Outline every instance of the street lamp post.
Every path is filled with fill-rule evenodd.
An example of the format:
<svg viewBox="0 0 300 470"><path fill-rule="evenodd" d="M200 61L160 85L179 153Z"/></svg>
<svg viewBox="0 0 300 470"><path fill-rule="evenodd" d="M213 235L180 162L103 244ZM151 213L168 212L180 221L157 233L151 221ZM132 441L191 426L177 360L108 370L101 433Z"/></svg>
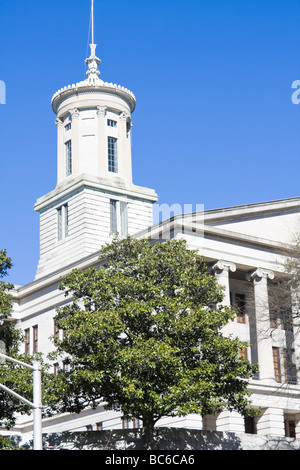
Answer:
<svg viewBox="0 0 300 470"><path fill-rule="evenodd" d="M28 369L32 370L33 374L33 402L31 402L2 384L0 384L0 388L28 405L33 409L34 431L34 450L42 450L42 412L41 389L41 364L37 361L33 361L33 365L31 365L10 357L4 354L0 354L0 359L4 359L17 364Z"/></svg>

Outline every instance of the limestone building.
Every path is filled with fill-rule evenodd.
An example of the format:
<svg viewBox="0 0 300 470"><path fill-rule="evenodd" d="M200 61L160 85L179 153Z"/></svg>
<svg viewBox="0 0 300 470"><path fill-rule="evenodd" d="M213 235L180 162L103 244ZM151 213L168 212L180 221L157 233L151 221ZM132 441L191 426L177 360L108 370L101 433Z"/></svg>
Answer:
<svg viewBox="0 0 300 470"><path fill-rule="evenodd" d="M90 56L87 60L87 79L59 90L52 98L52 107L56 116L57 136L57 183L55 189L38 200L34 208L40 215L40 257L35 278L30 284L14 289L14 315L25 334L24 352L32 353L39 350L45 354L53 350L52 335L61 333L54 330L55 308L67 301L58 287L61 277L74 268L97 266L99 249L103 243L110 240L114 233L129 234L139 237L162 238L170 237L186 239L190 248L199 250L221 283L226 287L224 302L237 308L239 312L236 318L226 329L251 345L243 354L251 361L259 364L259 375L249 381L253 406L262 408L261 415L249 421L236 413L224 412L217 416L190 415L183 418L163 418L157 425L221 431L244 432L275 436L300 436L300 419L299 336L297 325L292 328L269 320L268 285L282 273L280 250L293 242L293 237L299 228L300 198L296 198L232 207L170 217L161 223L153 226L152 205L159 199L154 190L134 185L132 181L131 156L131 118L136 100L132 92L122 86L102 81L99 76L99 60L95 54L96 46L92 43ZM125 423L119 413L107 411L100 407L96 410L85 410L79 415L54 416L43 420L43 432L48 433L70 430L109 429L137 426L141 423ZM14 431L26 438L32 431L32 416L20 418ZM54 368L60 368L62 364L54 364Z"/></svg>

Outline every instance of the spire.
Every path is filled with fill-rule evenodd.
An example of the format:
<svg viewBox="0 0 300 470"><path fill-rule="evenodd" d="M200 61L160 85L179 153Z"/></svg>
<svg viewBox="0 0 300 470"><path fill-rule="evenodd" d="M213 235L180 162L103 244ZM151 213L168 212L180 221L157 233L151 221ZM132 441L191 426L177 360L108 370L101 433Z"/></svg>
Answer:
<svg viewBox="0 0 300 470"><path fill-rule="evenodd" d="M91 12L92 34L92 41L90 45L91 52L90 57L86 59L85 63L87 64L89 68L87 72L86 73L88 76L88 83L92 85L97 83L99 80L100 71L98 69L98 65L99 65L101 61L95 54L96 46L97 46L94 42L94 0L92 0L91 3Z"/></svg>

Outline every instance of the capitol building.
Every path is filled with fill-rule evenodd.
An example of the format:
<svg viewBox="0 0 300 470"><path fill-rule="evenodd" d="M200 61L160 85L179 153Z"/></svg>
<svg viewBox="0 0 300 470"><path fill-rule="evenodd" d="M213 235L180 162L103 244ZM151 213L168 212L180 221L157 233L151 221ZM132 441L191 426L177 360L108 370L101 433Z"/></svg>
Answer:
<svg viewBox="0 0 300 470"><path fill-rule="evenodd" d="M299 325L273 319L269 299L271 284L284 275L282 250L293 244L295 234L299 233L300 197L175 215L170 214L159 223L153 223L153 204L160 200L154 189L136 185L132 180L132 159L131 150L132 116L137 102L133 92L120 85L103 81L100 77L100 60L96 54L96 46L92 40L90 55L86 60L87 78L58 90L51 99L57 130L57 180L54 190L36 200L35 209L40 218L40 255L35 278L31 283L14 288L14 316L26 339L21 352L29 353L42 352L45 356L54 349L50 336L63 333L55 331L54 319L57 306L63 306L67 300L58 288L61 278L75 268L83 269L97 265L100 248L116 234L162 240L166 238L185 239L189 248L198 250L208 264L221 285L225 287L223 304L233 306L238 312L236 318L226 328L225 334L232 334L251 345L241 353L252 363L258 364L258 374L249 380L252 406L261 410L258 416L246 419L236 412L224 411L216 416L201 416L194 414L183 417L161 419L156 426L273 436L283 438L300 438L300 346ZM79 414L56 415L43 419L43 433L59 433L66 431L106 430L139 427L142 423L123 420L121 413L105 410L102 404L96 410L86 409ZM21 416L12 432L26 440L31 438L33 426L32 416ZM54 364L54 369L62 368L63 364Z"/></svg>

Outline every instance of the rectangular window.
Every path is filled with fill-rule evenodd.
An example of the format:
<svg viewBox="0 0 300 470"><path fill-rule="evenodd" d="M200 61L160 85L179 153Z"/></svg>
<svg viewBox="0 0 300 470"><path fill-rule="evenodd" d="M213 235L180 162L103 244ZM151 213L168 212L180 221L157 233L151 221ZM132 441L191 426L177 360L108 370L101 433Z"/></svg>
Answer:
<svg viewBox="0 0 300 470"><path fill-rule="evenodd" d="M67 131L71 129L71 123L68 123L65 127L65 131Z"/></svg>
<svg viewBox="0 0 300 470"><path fill-rule="evenodd" d="M66 170L66 176L70 176L72 173L72 144L71 140L70 140L65 143L65 152Z"/></svg>
<svg viewBox="0 0 300 470"><path fill-rule="evenodd" d="M128 206L126 202L114 200L110 200L110 229L111 233L116 234L114 233L119 233L125 237L128 233L128 211L127 206Z"/></svg>
<svg viewBox="0 0 300 470"><path fill-rule="evenodd" d="M241 348L239 351L239 357L245 359L243 360L248 360L248 354L247 347L243 347L245 348Z"/></svg>
<svg viewBox="0 0 300 470"><path fill-rule="evenodd" d="M245 424L245 433L256 434L256 429L254 417L246 417L244 418Z"/></svg>
<svg viewBox="0 0 300 470"><path fill-rule="evenodd" d="M121 230L121 235L125 235L125 237L128 233L128 218L127 203L124 202L120 202L120 212Z"/></svg>
<svg viewBox="0 0 300 470"><path fill-rule="evenodd" d="M38 325L34 325L36 326L33 326L33 352L37 352L38 350Z"/></svg>
<svg viewBox="0 0 300 470"><path fill-rule="evenodd" d="M107 121L107 125L110 127L116 127L117 125L117 121L111 120L113 119L108 119Z"/></svg>
<svg viewBox="0 0 300 470"><path fill-rule="evenodd" d="M280 349L277 347L273 347L272 349L273 355L273 359L275 378L276 382L281 382L281 375L280 356Z"/></svg>
<svg viewBox="0 0 300 470"><path fill-rule="evenodd" d="M116 232L117 234L117 201L115 200L110 200L110 231L115 234Z"/></svg>
<svg viewBox="0 0 300 470"><path fill-rule="evenodd" d="M117 173L118 171L117 151L117 139L112 137L108 137L108 171L110 172Z"/></svg>
<svg viewBox="0 0 300 470"><path fill-rule="evenodd" d="M24 333L25 337L25 354L30 354L30 329L28 328L29 329L25 329Z"/></svg>
<svg viewBox="0 0 300 470"><path fill-rule="evenodd" d="M64 219L63 217L64 225L64 236L65 238L68 237L69 223L68 205L67 204L63 206L64 212Z"/></svg>
<svg viewBox="0 0 300 470"><path fill-rule="evenodd" d="M58 241L62 240L63 236L63 220L62 216L63 212L63 207L61 207L57 209L58 227Z"/></svg>
<svg viewBox="0 0 300 470"><path fill-rule="evenodd" d="M60 241L67 237L69 233L69 219L68 208L68 204L65 204L57 209L57 217L58 237L58 241Z"/></svg>

